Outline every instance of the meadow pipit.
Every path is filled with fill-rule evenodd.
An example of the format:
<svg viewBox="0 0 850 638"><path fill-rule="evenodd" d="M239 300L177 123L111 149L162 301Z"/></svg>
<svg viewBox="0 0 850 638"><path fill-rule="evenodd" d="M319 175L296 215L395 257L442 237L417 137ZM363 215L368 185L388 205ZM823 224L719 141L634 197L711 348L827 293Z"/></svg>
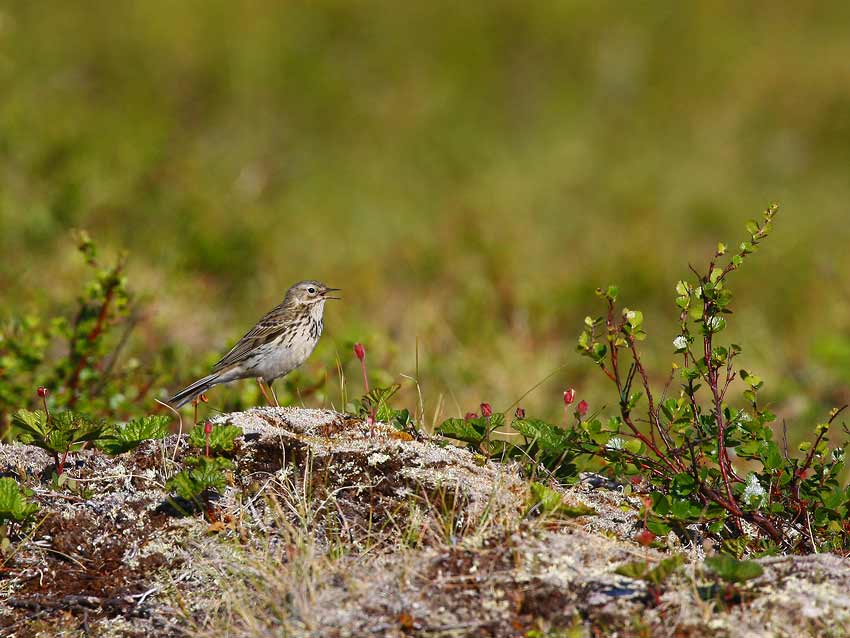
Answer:
<svg viewBox="0 0 850 638"><path fill-rule="evenodd" d="M339 289L329 287L317 281L308 280L296 283L288 290L282 303L268 313L214 366L211 374L198 380L169 399L168 403L177 408L192 400L215 385L245 378L255 378L267 400L271 402L263 386L263 381L267 384L277 406L272 387L274 380L287 374L302 365L313 351L322 333L324 305L327 299L339 299L328 294Z"/></svg>

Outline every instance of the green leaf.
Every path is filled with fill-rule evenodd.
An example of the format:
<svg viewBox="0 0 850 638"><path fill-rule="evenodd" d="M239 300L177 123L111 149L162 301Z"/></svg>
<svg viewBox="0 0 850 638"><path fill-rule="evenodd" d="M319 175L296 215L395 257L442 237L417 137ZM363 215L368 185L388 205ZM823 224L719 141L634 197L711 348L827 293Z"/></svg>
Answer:
<svg viewBox="0 0 850 638"><path fill-rule="evenodd" d="M641 453L645 448L644 443L638 439L629 439L623 446L627 451L631 453L636 455Z"/></svg>
<svg viewBox="0 0 850 638"><path fill-rule="evenodd" d="M32 436L44 436L47 431L47 417L45 412L41 411L32 411L21 409L13 416L13 425L20 430Z"/></svg>
<svg viewBox="0 0 850 638"><path fill-rule="evenodd" d="M778 469L784 465L784 459L776 443L772 441L762 441L762 448L760 451L760 458L766 470L771 470Z"/></svg>
<svg viewBox="0 0 850 638"><path fill-rule="evenodd" d="M103 438L98 442L97 447L111 455L122 453L135 448L145 440L164 438L168 432L169 416L152 415L134 419L123 425L113 429Z"/></svg>
<svg viewBox="0 0 850 638"><path fill-rule="evenodd" d="M480 444L484 437L486 429L479 423L480 419L474 419L468 420L456 418L451 418L446 420L436 429L436 433L442 436L455 439L476 445Z"/></svg>
<svg viewBox="0 0 850 638"><path fill-rule="evenodd" d="M530 488L532 507L539 507L542 512L549 514L570 518L588 515L597 515L597 511L585 505L571 506L563 502L562 494L538 482L531 482Z"/></svg>
<svg viewBox="0 0 850 638"><path fill-rule="evenodd" d="M706 559L705 560L705 565L715 572L723 581L739 583L763 575L763 569L757 562L746 560L738 560L733 557L726 554L720 554Z"/></svg>
<svg viewBox="0 0 850 638"><path fill-rule="evenodd" d="M234 425L226 424L224 425L213 425L210 434L209 441L209 445L211 453L219 454L219 453L233 450L235 438L243 434L242 429ZM188 438L188 442L190 446L200 449L206 449L206 436L204 432L204 428L205 424L202 423L195 426L189 433Z"/></svg>
<svg viewBox="0 0 850 638"><path fill-rule="evenodd" d="M389 407L389 400L397 393L400 388L400 384L393 384L389 386L374 388L360 399L360 404L359 415L364 418L373 414L378 421L386 422L392 418L392 408Z"/></svg>
<svg viewBox="0 0 850 638"><path fill-rule="evenodd" d="M567 432L559 428L541 420L533 419L525 419L523 420L517 420L512 423L512 427L519 432L529 440L535 442L541 450L548 453L559 455L563 453L571 443L571 439Z"/></svg>
<svg viewBox="0 0 850 638"><path fill-rule="evenodd" d="M690 495L696 489L696 481L691 474L683 473L679 473L674 476L671 485L671 492L674 496L683 497Z"/></svg>
<svg viewBox="0 0 850 638"><path fill-rule="evenodd" d="M641 311L626 309L624 309L623 313L628 325L635 329L641 326L643 322L643 314Z"/></svg>
<svg viewBox="0 0 850 638"><path fill-rule="evenodd" d="M594 361L599 362L604 358L607 352L607 346L604 344L599 342L592 345L592 357Z"/></svg>
<svg viewBox="0 0 850 638"><path fill-rule="evenodd" d="M686 499L671 498L670 514L675 518L686 520L698 518L702 512L701 506L697 503L692 502Z"/></svg>
<svg viewBox="0 0 850 638"><path fill-rule="evenodd" d="M0 479L0 524L4 521L10 521L23 522L34 514L38 509L37 505L33 504L27 502L25 496L17 482L13 478L5 477Z"/></svg>
<svg viewBox="0 0 850 638"><path fill-rule="evenodd" d="M197 502L200 497L208 490L222 491L226 484L226 478L224 472L233 468L233 463L224 457L191 457L185 460L190 467L182 471L170 479L166 484L166 488L186 500Z"/></svg>

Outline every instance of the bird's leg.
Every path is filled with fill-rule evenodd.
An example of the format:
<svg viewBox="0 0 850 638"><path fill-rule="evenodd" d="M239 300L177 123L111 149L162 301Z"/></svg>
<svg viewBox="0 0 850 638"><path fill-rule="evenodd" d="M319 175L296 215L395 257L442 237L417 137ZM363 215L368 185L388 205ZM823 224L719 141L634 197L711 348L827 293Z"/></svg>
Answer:
<svg viewBox="0 0 850 638"><path fill-rule="evenodd" d="M280 407L280 405L276 396L276 394L273 388L274 379L273 381L267 383L269 389L272 395L274 402L274 406L276 407Z"/></svg>
<svg viewBox="0 0 850 638"><path fill-rule="evenodd" d="M256 380L259 386L260 390L269 406L274 405L265 387L264 382L262 377L257 377Z"/></svg>

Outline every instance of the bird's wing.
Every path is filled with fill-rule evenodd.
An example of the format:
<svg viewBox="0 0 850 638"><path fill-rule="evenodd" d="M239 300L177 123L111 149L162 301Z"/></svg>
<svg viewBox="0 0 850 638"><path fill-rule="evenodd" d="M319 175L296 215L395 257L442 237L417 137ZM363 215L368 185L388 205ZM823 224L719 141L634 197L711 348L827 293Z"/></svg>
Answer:
<svg viewBox="0 0 850 638"><path fill-rule="evenodd" d="M213 368L214 373L240 362L253 350L273 340L281 333L287 329L287 322L283 318L282 308L278 306L266 315L247 333L237 342L234 346Z"/></svg>

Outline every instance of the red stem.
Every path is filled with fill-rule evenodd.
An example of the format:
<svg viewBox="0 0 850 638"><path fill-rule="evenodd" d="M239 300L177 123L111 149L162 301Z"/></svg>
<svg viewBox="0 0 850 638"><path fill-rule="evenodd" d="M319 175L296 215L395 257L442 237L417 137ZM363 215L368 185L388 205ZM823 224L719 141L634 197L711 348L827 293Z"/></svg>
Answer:
<svg viewBox="0 0 850 638"><path fill-rule="evenodd" d="M368 394L370 390L369 385L365 360L365 357L360 359L360 363L364 381L365 393Z"/></svg>
<svg viewBox="0 0 850 638"><path fill-rule="evenodd" d="M65 464L69 450L66 450L57 466L57 476L62 475L64 471Z"/></svg>
<svg viewBox="0 0 850 638"><path fill-rule="evenodd" d="M108 311L117 283L111 285L107 290L95 325L87 336L88 343L94 342L103 330ZM87 356L81 355L68 383L68 388L70 395L68 403L68 407L72 409L77 401L77 390L80 375L88 360Z"/></svg>

